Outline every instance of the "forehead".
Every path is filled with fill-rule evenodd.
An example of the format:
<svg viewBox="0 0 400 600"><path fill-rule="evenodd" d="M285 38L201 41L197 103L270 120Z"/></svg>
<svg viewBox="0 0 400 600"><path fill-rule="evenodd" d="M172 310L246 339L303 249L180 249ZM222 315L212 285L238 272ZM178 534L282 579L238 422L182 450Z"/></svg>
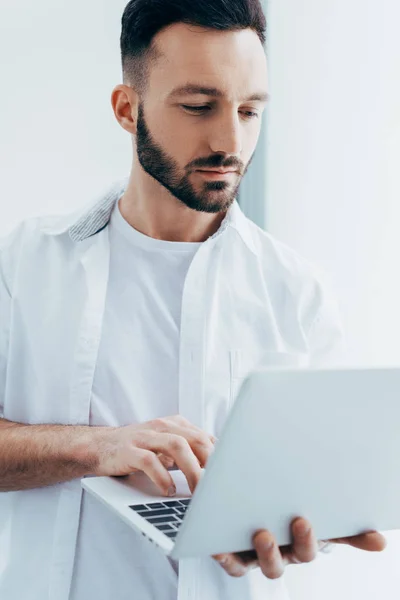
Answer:
<svg viewBox="0 0 400 600"><path fill-rule="evenodd" d="M166 98L176 89L187 84L188 81L195 81L205 88L213 88L222 92L222 96L231 96L240 97L249 96L267 91L267 62L263 47L256 33L249 29L234 32L210 30L179 23L162 30L153 40L162 57L150 71L150 88Z"/></svg>

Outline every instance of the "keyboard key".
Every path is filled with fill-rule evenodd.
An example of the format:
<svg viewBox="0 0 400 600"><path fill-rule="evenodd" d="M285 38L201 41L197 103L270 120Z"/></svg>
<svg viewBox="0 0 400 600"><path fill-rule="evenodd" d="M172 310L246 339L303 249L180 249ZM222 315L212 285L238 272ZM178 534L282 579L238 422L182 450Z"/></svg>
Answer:
<svg viewBox="0 0 400 600"><path fill-rule="evenodd" d="M143 511L148 510L148 507L144 505L134 505L130 506L130 508L136 511Z"/></svg>
<svg viewBox="0 0 400 600"><path fill-rule="evenodd" d="M188 506L190 504L191 500L192 499L185 499L178 501L185 506Z"/></svg>
<svg viewBox="0 0 400 600"><path fill-rule="evenodd" d="M161 531L175 531L175 530L171 524L156 524L157 529L158 529Z"/></svg>
<svg viewBox="0 0 400 600"><path fill-rule="evenodd" d="M149 517L175 514L175 510L171 508L162 508L164 509L156 510L138 511L139 515L147 519Z"/></svg>
<svg viewBox="0 0 400 600"><path fill-rule="evenodd" d="M182 506L178 507L175 507L175 509L176 511L184 514L187 511L188 507L189 506Z"/></svg>
<svg viewBox="0 0 400 600"><path fill-rule="evenodd" d="M180 506L180 502L178 501L168 501L163 503L169 507L178 507Z"/></svg>
<svg viewBox="0 0 400 600"><path fill-rule="evenodd" d="M160 524L173 522L177 522L177 518L176 517L172 515L171 516L165 515L167 516L155 517L154 517L146 519L149 523L154 524L160 523Z"/></svg>
<svg viewBox="0 0 400 600"><path fill-rule="evenodd" d="M166 535L171 538L175 538L178 533L178 531L175 531L171 532L165 532L165 536Z"/></svg>
<svg viewBox="0 0 400 600"><path fill-rule="evenodd" d="M151 503L147 505L149 509L153 510L154 509L161 509L165 508L165 507L163 503Z"/></svg>

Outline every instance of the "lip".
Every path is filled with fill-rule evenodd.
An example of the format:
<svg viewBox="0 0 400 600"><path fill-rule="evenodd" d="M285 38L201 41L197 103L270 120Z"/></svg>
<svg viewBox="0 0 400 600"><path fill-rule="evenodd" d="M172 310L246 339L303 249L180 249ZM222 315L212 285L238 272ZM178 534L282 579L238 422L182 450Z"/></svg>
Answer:
<svg viewBox="0 0 400 600"><path fill-rule="evenodd" d="M228 178L233 175L237 173L237 172L233 170L229 171L204 170L203 170L198 170L198 172L202 174L202 175L212 179L223 179Z"/></svg>
<svg viewBox="0 0 400 600"><path fill-rule="evenodd" d="M199 171L206 172L213 172L225 174L228 173L236 172L236 170L234 169L198 169Z"/></svg>

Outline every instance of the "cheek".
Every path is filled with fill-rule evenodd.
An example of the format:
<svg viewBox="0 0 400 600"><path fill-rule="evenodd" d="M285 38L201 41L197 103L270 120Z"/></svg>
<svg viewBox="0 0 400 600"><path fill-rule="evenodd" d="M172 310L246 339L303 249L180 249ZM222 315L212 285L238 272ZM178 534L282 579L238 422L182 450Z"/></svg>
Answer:
<svg viewBox="0 0 400 600"><path fill-rule="evenodd" d="M189 145L193 137L188 126L177 120L166 118L157 120L153 127L154 137L158 143L175 155L183 154L185 150Z"/></svg>

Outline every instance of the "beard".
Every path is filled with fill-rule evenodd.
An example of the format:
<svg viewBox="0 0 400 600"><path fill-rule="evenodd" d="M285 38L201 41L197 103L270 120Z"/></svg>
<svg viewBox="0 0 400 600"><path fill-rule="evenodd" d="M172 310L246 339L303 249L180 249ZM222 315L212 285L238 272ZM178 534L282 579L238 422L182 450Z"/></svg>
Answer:
<svg viewBox="0 0 400 600"><path fill-rule="evenodd" d="M200 191L196 190L188 175L180 173L180 169L175 159L166 153L163 149L154 139L147 125L144 113L143 103L139 103L136 140L138 159L144 171L156 180L176 198L186 206L199 212L216 213L228 210L237 196L241 181L250 165L252 158L249 162L245 171L242 176L238 176L238 182L234 185L224 180L205 181ZM215 155L208 160L207 164L202 164L197 168L235 168L240 171L240 166L236 162L224 163L223 155Z"/></svg>

